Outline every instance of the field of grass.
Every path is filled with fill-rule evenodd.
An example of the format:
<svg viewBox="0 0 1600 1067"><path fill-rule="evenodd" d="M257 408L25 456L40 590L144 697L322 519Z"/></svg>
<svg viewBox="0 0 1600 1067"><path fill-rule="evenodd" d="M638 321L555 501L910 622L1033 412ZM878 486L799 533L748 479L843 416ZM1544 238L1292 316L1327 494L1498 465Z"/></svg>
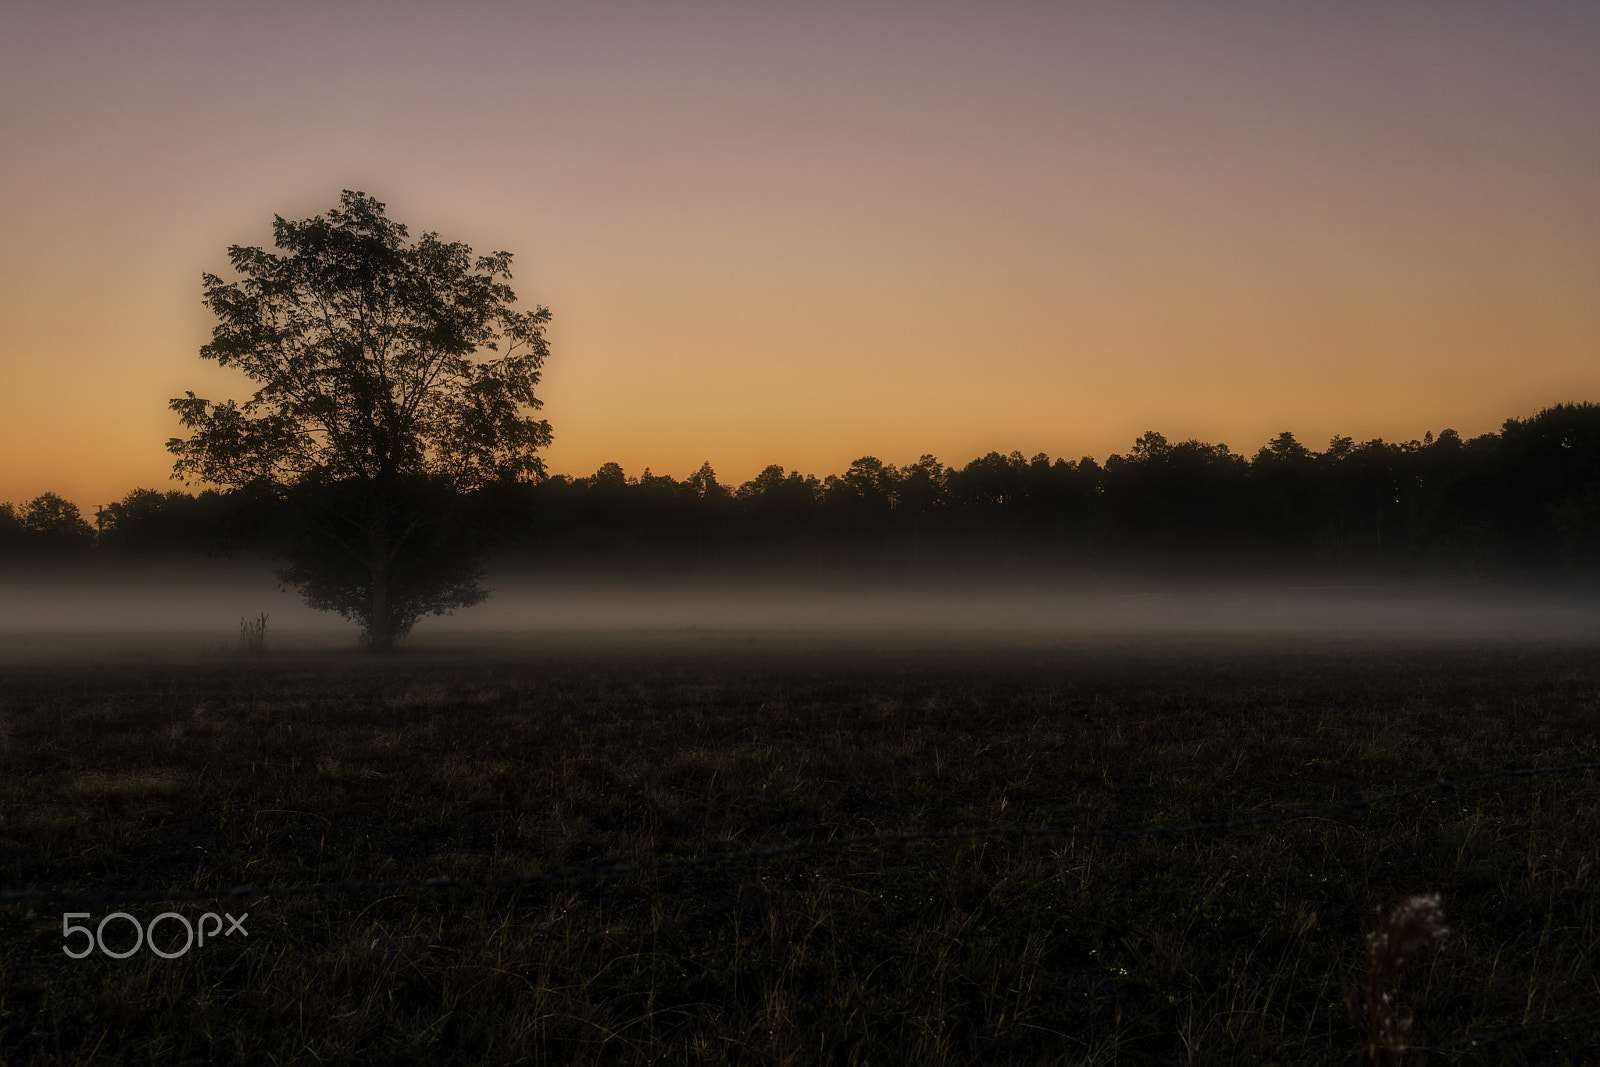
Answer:
<svg viewBox="0 0 1600 1067"><path fill-rule="evenodd" d="M1025 636L874 638L680 634L530 638L475 648L417 647L387 659L324 651L94 657L0 665L0 883L51 889L200 888L429 877L478 878L849 837L975 826L1111 828L1221 820L1310 808L1488 770L1600 760L1600 661L1593 645ZM1450 933L1409 962L1396 985L1394 1014L1416 1016L1410 1042L1422 1046L1600 1009L1600 774L1584 772L1491 782L1304 821L1186 838L977 839L819 850L774 859L507 888L272 896L247 902L0 905L0 1063L116 1062L1341 1064L1358 1062L1359 1035L1344 998L1366 976L1363 935L1406 897L1439 892ZM248 912L247 929L169 960L142 949L125 959L63 954L62 913L117 911L147 922L159 913ZM1594 1063L1600 1056L1600 1021L1590 1018L1402 1062L1526 1064ZM134 944L121 919L105 929L109 947Z"/></svg>

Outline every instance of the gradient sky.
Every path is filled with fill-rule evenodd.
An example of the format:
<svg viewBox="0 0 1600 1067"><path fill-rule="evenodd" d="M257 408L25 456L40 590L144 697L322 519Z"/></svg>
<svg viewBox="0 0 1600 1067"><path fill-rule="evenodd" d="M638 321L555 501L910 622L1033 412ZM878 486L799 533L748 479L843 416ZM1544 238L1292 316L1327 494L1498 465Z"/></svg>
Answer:
<svg viewBox="0 0 1600 1067"><path fill-rule="evenodd" d="M88 508L139 486L166 488L176 422L165 402L188 388L213 399L249 394L243 379L197 359L214 323L200 302L201 271L225 273L228 244L270 245L270 220L325 212L345 187L373 193L413 230L516 253L518 293L555 313L543 397L556 434L551 471L584 475L608 460L682 477L709 459L726 483L745 480L769 462L824 475L867 453L901 465L928 451L957 463L992 449L1104 458L1147 429L1223 442L1247 454L1285 428L1316 448L1336 433L1405 440L1449 425L1470 436L1559 401L1600 400L1600 3L872 3L866 4L144 3L7 0L0 24L0 501L56 490Z"/></svg>

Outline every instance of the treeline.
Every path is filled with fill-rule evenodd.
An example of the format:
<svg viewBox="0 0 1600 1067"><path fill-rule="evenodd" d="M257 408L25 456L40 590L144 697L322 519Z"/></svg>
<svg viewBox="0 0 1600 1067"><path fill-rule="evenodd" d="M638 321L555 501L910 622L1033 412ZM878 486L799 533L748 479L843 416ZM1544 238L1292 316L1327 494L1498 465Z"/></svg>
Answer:
<svg viewBox="0 0 1600 1067"><path fill-rule="evenodd" d="M50 491L26 503L0 503L0 551L15 558L42 554L59 556L92 550L146 552L218 552L271 540L282 521L280 505L267 494L208 490L195 495L177 491L138 489L98 511L91 523L77 505Z"/></svg>
<svg viewBox="0 0 1600 1067"><path fill-rule="evenodd" d="M646 472L635 477L609 462L589 477L556 476L461 502L501 531L500 551L528 561L559 565L796 571L866 568L883 572L1028 570L1073 575L1137 564L1223 570L1271 568L1379 572L1439 571L1467 575L1592 573L1600 569L1600 404L1568 404L1506 422L1500 432L1466 440L1452 430L1403 443L1337 437L1317 452L1283 432L1247 458L1224 445L1145 434L1125 453L1097 461L992 453L955 468L927 455L903 468L867 456L825 479L772 466L741 486L724 485L708 465L682 481ZM26 505L0 507L0 546L123 550L198 549L280 536L293 520L270 499L250 494L135 491L88 523L70 503L48 494Z"/></svg>
<svg viewBox="0 0 1600 1067"><path fill-rule="evenodd" d="M832 564L937 570L1042 569L1072 574L1130 565L1162 564L1191 569L1287 568L1338 571L1439 570L1467 574L1587 571L1600 564L1600 404L1551 407L1531 419L1506 421L1501 432L1466 440L1452 430L1402 443L1336 437L1319 453L1283 432L1247 458L1220 444L1170 440L1152 431L1104 462L994 453L953 468L928 455L902 468L866 456L823 480L773 466L739 487L720 485L709 465L682 482L648 473L632 479L612 463L587 478L548 478L529 492L537 521L519 532L519 548L564 558L657 559L667 563L734 566L747 561L801 567Z"/></svg>

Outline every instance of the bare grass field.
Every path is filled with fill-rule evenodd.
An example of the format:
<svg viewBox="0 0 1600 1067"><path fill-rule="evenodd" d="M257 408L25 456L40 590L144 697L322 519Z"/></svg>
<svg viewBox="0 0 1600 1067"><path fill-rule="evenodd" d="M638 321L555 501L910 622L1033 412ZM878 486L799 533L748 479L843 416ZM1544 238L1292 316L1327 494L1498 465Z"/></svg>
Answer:
<svg viewBox="0 0 1600 1067"><path fill-rule="evenodd" d="M43 644L0 665L0 881L11 890L199 890L435 877L478 879L858 837L976 827L1101 829L1218 821L1314 808L1479 772L1600 760L1600 668L1593 642L1334 637L724 633L680 632L438 640L384 659L321 648L183 656L160 644ZM506 887L335 893L205 901L0 905L0 1062L285 1062L1341 1064L1357 1061L1360 1036L1344 998L1367 973L1362 939L1384 913L1414 894L1439 893L1450 934L1407 964L1393 1010L1416 1019L1409 1041L1426 1047L1600 1008L1600 776L1582 772L1495 781L1280 825L1177 837L936 840L817 849L776 858ZM249 914L246 929L167 960L144 946L124 959L63 953L63 914L125 912L144 924L169 909L193 921L206 911ZM1600 1055L1600 1020L1591 1017L1427 1055L1428 1063L1585 1064ZM121 919L103 929L113 952L135 943ZM176 952L183 929L170 919L151 942Z"/></svg>

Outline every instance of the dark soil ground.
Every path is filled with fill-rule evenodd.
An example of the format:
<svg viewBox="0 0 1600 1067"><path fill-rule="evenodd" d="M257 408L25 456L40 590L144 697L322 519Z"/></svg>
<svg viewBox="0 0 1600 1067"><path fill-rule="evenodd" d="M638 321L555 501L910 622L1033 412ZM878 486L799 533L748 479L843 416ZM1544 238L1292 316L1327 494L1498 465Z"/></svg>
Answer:
<svg viewBox="0 0 1600 1067"><path fill-rule="evenodd" d="M9 890L199 890L445 876L470 879L961 827L1117 829L1228 820L1309 809L1487 771L1600 761L1600 657L1594 644L1026 635L878 637L684 634L541 636L376 657L330 652L95 655L0 665L0 880ZM1411 895L1441 893L1449 936L1418 951L1392 985L1391 1016L1415 1016L1409 1042L1421 1047L1596 1011L1600 997L1600 775L1590 771L1496 780L1293 822L1184 836L1024 838L1001 836L818 848L768 859L484 888L367 890L212 901L29 901L0 906L0 1063L291 1063L1359 1063L1362 1036L1345 998L1366 976L1363 935ZM146 924L160 914L248 913L245 929L166 960L144 945L125 959L64 954L63 921L94 927L115 910ZM1590 1064L1600 1057L1600 1019L1589 1017L1403 1059L1407 1063ZM116 918L103 931L112 952L135 944L130 922ZM183 925L167 919L153 944L176 952Z"/></svg>

